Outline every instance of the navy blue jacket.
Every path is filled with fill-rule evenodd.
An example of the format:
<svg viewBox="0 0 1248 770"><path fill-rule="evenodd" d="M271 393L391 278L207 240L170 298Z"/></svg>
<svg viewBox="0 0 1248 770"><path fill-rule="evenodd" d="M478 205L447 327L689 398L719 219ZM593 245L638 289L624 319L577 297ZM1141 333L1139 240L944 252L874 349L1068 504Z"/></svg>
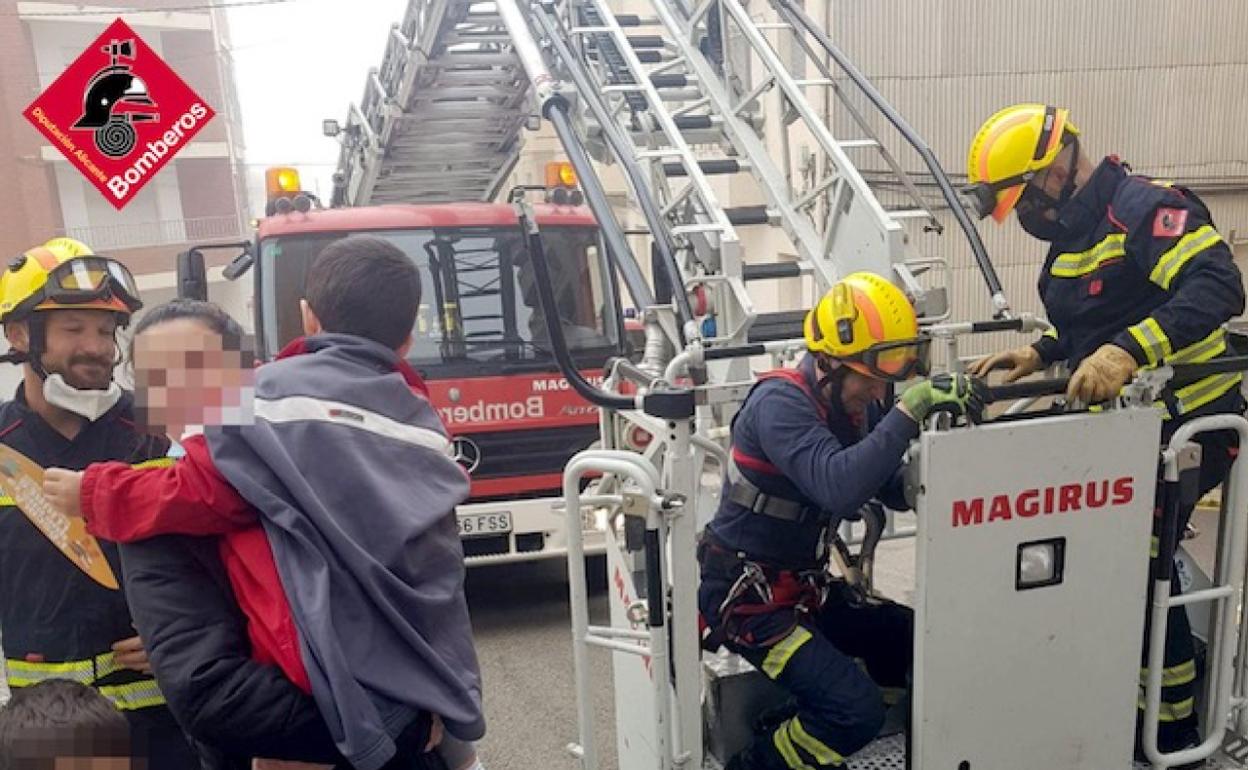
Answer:
<svg viewBox="0 0 1248 770"><path fill-rule="evenodd" d="M874 497L894 509L906 509L898 474L906 447L919 433L917 422L895 408L886 413L865 435L844 414L828 413L826 403L811 397L818 392L818 373L812 356L806 356L797 368L806 388L787 378L764 376L751 391L734 420L732 432L732 455L741 475L765 493L802 502L826 515L794 523L753 512L727 499L730 480L725 483L724 496L708 529L725 547L747 553L755 559L789 567L806 567L815 563L819 536L826 523L851 515Z"/></svg>
<svg viewBox="0 0 1248 770"><path fill-rule="evenodd" d="M1039 281L1039 291L1054 332L1042 338L1035 346L1046 363L1067 360L1072 369L1102 344L1113 343L1128 351L1140 365L1201 362L1227 353L1223 324L1244 311L1245 300L1240 273L1234 264L1229 247L1216 232L1207 207L1189 190L1131 174L1114 158L1106 158L1058 216L1070 236L1051 245ZM1241 379L1239 374L1209 377L1180 391L1175 417L1188 415L1205 406L1216 407Z"/></svg>
<svg viewBox="0 0 1248 770"><path fill-rule="evenodd" d="M206 769L250 768L252 756L333 764L342 762L315 702L286 678L278 667L254 662L244 620L219 557L218 538L164 536L121 546L126 588L137 628L144 639L168 705L189 734L206 745L200 747Z"/></svg>

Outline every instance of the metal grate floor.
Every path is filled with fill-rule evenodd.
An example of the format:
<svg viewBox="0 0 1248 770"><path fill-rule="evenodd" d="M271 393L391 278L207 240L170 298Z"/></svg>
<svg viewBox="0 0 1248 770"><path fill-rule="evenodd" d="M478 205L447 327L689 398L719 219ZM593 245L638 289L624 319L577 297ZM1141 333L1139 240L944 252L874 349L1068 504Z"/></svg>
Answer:
<svg viewBox="0 0 1248 770"><path fill-rule="evenodd" d="M905 740L903 735L895 735L875 741L850 757L847 763L849 770L905 770Z"/></svg>

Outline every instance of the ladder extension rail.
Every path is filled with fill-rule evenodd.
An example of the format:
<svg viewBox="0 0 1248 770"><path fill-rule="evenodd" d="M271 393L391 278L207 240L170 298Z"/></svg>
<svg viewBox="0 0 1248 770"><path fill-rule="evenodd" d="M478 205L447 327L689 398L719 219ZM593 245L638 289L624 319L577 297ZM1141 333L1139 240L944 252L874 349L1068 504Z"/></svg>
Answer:
<svg viewBox="0 0 1248 770"><path fill-rule="evenodd" d="M360 104L350 110L343 135L333 197L334 205L362 205L391 202L449 202L463 200L488 200L494 198L519 159L520 135L528 116L526 97L529 88L508 34L489 0L409 0L402 23L392 27L380 67L370 70Z"/></svg>
<svg viewBox="0 0 1248 770"><path fill-rule="evenodd" d="M991 295L997 316L1008 317L1011 312L1002 285L981 238L952 184L930 148L912 127L887 101L846 55L834 44L828 34L794 0L769 0L780 15L797 29L798 25L812 36L864 95L899 132L920 156L939 188L941 194L965 235ZM816 57L811 57L817 62L823 63Z"/></svg>
<svg viewBox="0 0 1248 770"><path fill-rule="evenodd" d="M621 169L648 226L670 285L682 285L682 280L676 256L677 242L660 210L660 205L651 192L644 171L631 152L631 139L612 117L609 109L594 88L580 58L575 55L568 44L566 32L551 13L534 6L532 10L531 23L564 64L580 98L603 130L605 139ZM682 293L674 293L673 298L677 302L678 316L687 321L692 321L692 309L688 307L688 297ZM683 323L679 326L686 338L698 337L697 329L691 323L687 329Z"/></svg>
<svg viewBox="0 0 1248 770"><path fill-rule="evenodd" d="M603 84L608 87L614 85L644 99L647 111L643 114L662 135L663 146L649 148L646 157L650 162L655 181L654 193L664 202L671 214L676 214L685 200L694 200L694 221L678 223L677 227L707 224L712 227L708 231L716 236L722 272L732 275L740 272L740 245L735 229L728 219L696 155L677 126L661 95L640 61L632 45L606 0L582 0L582 4L572 3L573 24L579 7L587 12L595 25L589 29L573 27L571 33L583 38L596 37L610 39L633 83ZM687 181L675 194L664 163L678 163ZM615 97L627 103L624 90L608 94L608 101Z"/></svg>
<svg viewBox="0 0 1248 770"><path fill-rule="evenodd" d="M791 240L822 288L827 288L846 272L869 270L887 275L904 268L906 235L902 224L884 208L845 150L853 144L838 142L802 90L818 84L794 78L762 29L737 0L706 0L687 18L671 0L651 0L652 5L705 95L711 116L722 120L724 132L737 151L750 161L750 169ZM781 119L784 170L778 167L759 131L741 117L757 99L776 88L783 96L787 115ZM798 130L802 142L813 142L822 162L821 178L799 190L800 177L791 170L790 147ZM712 63L700 47L704 38L718 38L723 49L719 67ZM734 70L737 52L729 43L742 46L749 60L763 65L756 78L748 67Z"/></svg>

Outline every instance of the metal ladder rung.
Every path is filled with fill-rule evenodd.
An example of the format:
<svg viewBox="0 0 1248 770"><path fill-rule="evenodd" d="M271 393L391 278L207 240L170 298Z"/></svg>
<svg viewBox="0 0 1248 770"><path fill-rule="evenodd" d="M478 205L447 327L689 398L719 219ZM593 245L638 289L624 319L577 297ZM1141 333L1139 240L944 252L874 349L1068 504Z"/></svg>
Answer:
<svg viewBox="0 0 1248 770"><path fill-rule="evenodd" d="M660 23L656 17L647 17L631 14L620 14L615 17L618 24L622 27L635 27L654 26Z"/></svg>
<svg viewBox="0 0 1248 770"><path fill-rule="evenodd" d="M609 27L603 26L578 26L570 29L569 34L574 35L611 34L613 30Z"/></svg>
<svg viewBox="0 0 1248 770"><path fill-rule="evenodd" d="M732 225L768 225L772 223L773 213L764 205L757 205L753 206L746 206L726 208L723 211Z"/></svg>
<svg viewBox="0 0 1248 770"><path fill-rule="evenodd" d="M754 26L760 30L789 30L793 29L790 24L783 22L757 22Z"/></svg>
<svg viewBox="0 0 1248 770"><path fill-rule="evenodd" d="M928 211L924 209L905 209L901 210L893 210L887 212L889 216L895 219L922 219L931 218L932 214Z"/></svg>
<svg viewBox="0 0 1248 770"><path fill-rule="evenodd" d="M716 125L718 120L716 117L708 115L684 115L674 117L673 121L677 128L683 131L690 130L703 130L712 128Z"/></svg>
<svg viewBox="0 0 1248 770"><path fill-rule="evenodd" d="M670 232L674 235L682 235L700 233L723 232L725 229L723 225L715 223L698 223L700 224L682 225L673 226Z"/></svg>
<svg viewBox="0 0 1248 770"><path fill-rule="evenodd" d="M794 79L794 84L800 87L813 86L829 86L833 85L833 81L828 79Z"/></svg>
<svg viewBox="0 0 1248 770"><path fill-rule="evenodd" d="M878 139L862 138L860 139L852 139L837 142L838 146L844 149L871 148L875 148L880 146Z"/></svg>
<svg viewBox="0 0 1248 770"><path fill-rule="evenodd" d="M719 159L699 160L698 164L703 174L709 175L726 174L735 174L746 168L747 164L737 159L729 158L727 159ZM687 171L681 163L663 163L663 172L670 177L680 177L687 176Z"/></svg>
<svg viewBox="0 0 1248 770"><path fill-rule="evenodd" d="M639 62L645 64L657 64L666 62L677 58L676 54L670 52L665 50L647 49L634 51ZM597 50L587 52L587 58L594 61L599 61L601 58Z"/></svg>
<svg viewBox="0 0 1248 770"><path fill-rule="evenodd" d="M677 157L681 156L681 151L675 148L661 148L641 151L636 154L639 159L651 159Z"/></svg>
<svg viewBox="0 0 1248 770"><path fill-rule="evenodd" d="M697 82L696 78L685 74L652 74L650 77L651 84L656 88L682 88L691 86Z"/></svg>
<svg viewBox="0 0 1248 770"><path fill-rule="evenodd" d="M636 93L644 93L645 87L639 84L611 84L600 87L603 93L615 93L619 92Z"/></svg>
<svg viewBox="0 0 1248 770"><path fill-rule="evenodd" d="M667 46L667 42L661 35L628 35L626 38L631 47L635 50L659 50L663 49Z"/></svg>
<svg viewBox="0 0 1248 770"><path fill-rule="evenodd" d="M779 279L800 277L813 271L813 267L803 260L795 262L766 263L744 264L742 268L742 278L746 281Z"/></svg>

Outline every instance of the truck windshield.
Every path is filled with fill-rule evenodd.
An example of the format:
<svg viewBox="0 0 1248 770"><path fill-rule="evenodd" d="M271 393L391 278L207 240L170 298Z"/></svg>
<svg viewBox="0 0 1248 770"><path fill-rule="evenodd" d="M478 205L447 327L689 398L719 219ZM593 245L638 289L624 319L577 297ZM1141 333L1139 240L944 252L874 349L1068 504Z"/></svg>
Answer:
<svg viewBox="0 0 1248 770"><path fill-rule="evenodd" d="M547 328L538 303L533 271L518 228L454 228L371 231L397 245L420 269L422 284L422 299L414 329L414 344L408 358L418 364L531 361L551 359ZM541 230L564 335L572 351L610 353L620 346L616 313L595 228L549 227ZM314 233L271 237L260 243L261 321L266 349L272 354L301 333L299 305L308 267L325 246L347 233Z"/></svg>

